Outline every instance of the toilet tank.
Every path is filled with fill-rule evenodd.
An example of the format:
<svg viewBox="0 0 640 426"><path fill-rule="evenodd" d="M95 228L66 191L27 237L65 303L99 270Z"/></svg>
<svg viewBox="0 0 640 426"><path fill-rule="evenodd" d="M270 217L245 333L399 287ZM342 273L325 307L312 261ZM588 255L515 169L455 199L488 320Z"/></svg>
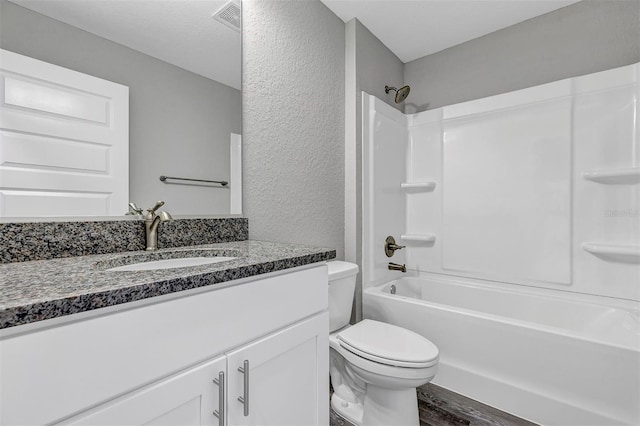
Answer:
<svg viewBox="0 0 640 426"><path fill-rule="evenodd" d="M356 281L356 277L358 273L358 265L351 263L339 261L328 262L329 301L330 333L349 324L352 308Z"/></svg>

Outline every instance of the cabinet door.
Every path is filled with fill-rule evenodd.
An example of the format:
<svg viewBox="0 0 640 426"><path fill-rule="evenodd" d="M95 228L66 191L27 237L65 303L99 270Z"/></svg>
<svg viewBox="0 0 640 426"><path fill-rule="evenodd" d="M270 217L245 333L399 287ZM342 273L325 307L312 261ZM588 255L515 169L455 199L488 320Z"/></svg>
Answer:
<svg viewBox="0 0 640 426"><path fill-rule="evenodd" d="M228 354L228 426L252 425L259 426L284 426L325 425L329 424L328 355L328 314L324 313L289 327ZM248 369L244 374L238 368L243 368L248 361ZM245 374L248 374L248 387L245 387ZM239 396L244 398L244 403L238 400Z"/></svg>
<svg viewBox="0 0 640 426"><path fill-rule="evenodd" d="M206 363L170 377L161 381L129 394L73 418L62 424L85 425L153 425L190 426L201 425L218 425L220 420L212 413L219 408L219 393L218 384L213 381L219 377L219 372L226 372L226 357L222 356Z"/></svg>

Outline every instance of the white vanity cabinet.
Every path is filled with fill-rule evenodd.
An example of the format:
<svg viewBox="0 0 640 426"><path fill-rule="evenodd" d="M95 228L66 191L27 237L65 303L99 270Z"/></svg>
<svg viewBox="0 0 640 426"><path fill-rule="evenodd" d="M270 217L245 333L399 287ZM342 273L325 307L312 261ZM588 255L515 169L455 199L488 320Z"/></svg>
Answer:
<svg viewBox="0 0 640 426"><path fill-rule="evenodd" d="M315 336L324 335L328 322L328 314L325 313L230 353L227 358L228 371L227 412L228 425L277 426L328 425L328 402L328 375L318 371L318 363L328 362L328 347L318 347L327 343ZM245 386L245 374L238 372L248 364L248 386ZM244 403L239 402L238 397L243 397ZM323 386L318 386L318 382L323 382Z"/></svg>
<svg viewBox="0 0 640 426"><path fill-rule="evenodd" d="M178 374L75 417L64 424L81 425L137 425L150 424L184 426L189 425L254 425L258 426L277 425L319 425L318 410L326 408L319 398L328 398L327 393L319 389L319 384L327 375L320 377L317 365L323 358L324 332L328 315L322 314L275 333L230 353ZM248 386L245 386L245 373L238 370L245 367L245 361L248 366ZM237 398L242 396L244 403Z"/></svg>
<svg viewBox="0 0 640 426"><path fill-rule="evenodd" d="M264 278L231 282L225 286L160 300L124 310L44 328L3 334L0 340L0 425L34 424L130 425L139 424L190 425L328 425L328 363L327 267L322 263L286 273L271 274ZM223 424L213 411L224 413ZM244 366L247 361L249 370L244 373L237 369Z"/></svg>
<svg viewBox="0 0 640 426"><path fill-rule="evenodd" d="M73 418L62 424L85 425L111 425L141 425L148 424L181 426L186 425L218 425L216 417L212 413L218 409L218 388L211 379L218 376L219 371L226 371L226 357L223 356L165 379L119 398Z"/></svg>

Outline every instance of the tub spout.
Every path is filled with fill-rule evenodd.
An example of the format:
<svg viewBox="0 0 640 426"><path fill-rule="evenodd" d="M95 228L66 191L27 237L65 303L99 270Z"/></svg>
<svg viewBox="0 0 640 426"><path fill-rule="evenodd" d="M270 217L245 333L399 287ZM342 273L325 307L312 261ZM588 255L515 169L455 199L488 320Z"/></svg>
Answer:
<svg viewBox="0 0 640 426"><path fill-rule="evenodd" d="M406 273L406 265L404 264L398 264L390 262L388 265L388 269L391 270L402 271L400 272Z"/></svg>

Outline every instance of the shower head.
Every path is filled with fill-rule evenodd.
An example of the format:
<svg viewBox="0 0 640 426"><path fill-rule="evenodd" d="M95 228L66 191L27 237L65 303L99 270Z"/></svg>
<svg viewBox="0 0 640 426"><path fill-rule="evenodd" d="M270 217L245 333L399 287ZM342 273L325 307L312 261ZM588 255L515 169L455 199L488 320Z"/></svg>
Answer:
<svg viewBox="0 0 640 426"><path fill-rule="evenodd" d="M406 85L398 89L394 87L386 86L385 87L385 93L388 93L387 94L392 90L396 92L395 101L398 104L404 101L408 96L410 92L410 86Z"/></svg>

